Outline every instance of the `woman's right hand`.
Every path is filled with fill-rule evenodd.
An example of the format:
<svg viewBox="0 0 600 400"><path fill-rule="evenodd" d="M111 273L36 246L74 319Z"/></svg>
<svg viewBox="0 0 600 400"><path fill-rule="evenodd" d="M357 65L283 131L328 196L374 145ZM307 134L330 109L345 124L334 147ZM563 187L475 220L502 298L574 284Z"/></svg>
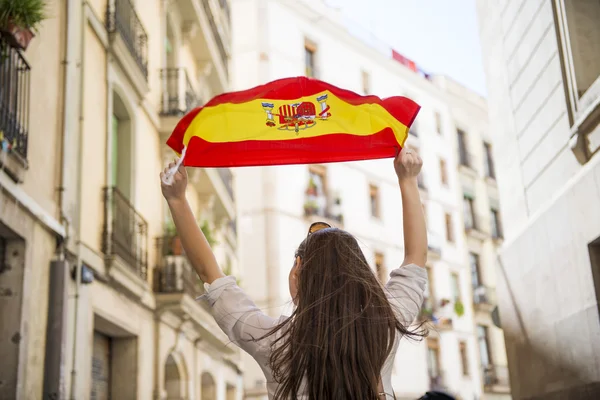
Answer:
<svg viewBox="0 0 600 400"><path fill-rule="evenodd" d="M168 171L176 165L175 161L168 165L160 175L161 183L161 190L163 195L168 202L175 200L185 200L187 184L187 173L185 168L182 164L178 169L177 172L174 174L172 182L170 185L164 183L163 178Z"/></svg>
<svg viewBox="0 0 600 400"><path fill-rule="evenodd" d="M414 152L414 150L407 149L405 148L395 157L394 162L394 168L397 176L400 181L417 177L421 170L423 162L419 155Z"/></svg>

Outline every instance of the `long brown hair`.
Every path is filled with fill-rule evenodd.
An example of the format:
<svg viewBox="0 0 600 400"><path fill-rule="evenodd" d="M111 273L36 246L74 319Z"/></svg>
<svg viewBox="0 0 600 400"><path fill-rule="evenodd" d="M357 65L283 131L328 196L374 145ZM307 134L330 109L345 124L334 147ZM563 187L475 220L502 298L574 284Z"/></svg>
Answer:
<svg viewBox="0 0 600 400"><path fill-rule="evenodd" d="M330 227L311 234L299 246L297 254L302 260L298 273L297 306L289 319L274 328L267 336L276 335L269 361L273 376L278 385L275 395L275 399L297 399L300 390L312 400L354 399L378 400L378 386L382 367L394 347L397 336L419 339L427 333L420 326L411 331L399 321L386 296L382 286L369 266L356 239L345 231Z"/></svg>

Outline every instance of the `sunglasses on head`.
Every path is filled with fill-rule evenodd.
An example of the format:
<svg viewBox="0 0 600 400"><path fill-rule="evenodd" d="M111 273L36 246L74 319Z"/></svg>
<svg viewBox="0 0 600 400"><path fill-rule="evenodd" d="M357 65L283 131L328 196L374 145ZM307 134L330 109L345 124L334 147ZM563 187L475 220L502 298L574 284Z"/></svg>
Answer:
<svg viewBox="0 0 600 400"><path fill-rule="evenodd" d="M311 224L308 231L308 235L324 229L331 228L331 225L327 224L329 223L321 222L315 222Z"/></svg>
<svg viewBox="0 0 600 400"><path fill-rule="evenodd" d="M327 223L323 222L315 222L310 225L307 235L307 237L314 233L324 229L331 228L331 227L332 226ZM295 254L295 258L299 257L300 255L298 251Z"/></svg>

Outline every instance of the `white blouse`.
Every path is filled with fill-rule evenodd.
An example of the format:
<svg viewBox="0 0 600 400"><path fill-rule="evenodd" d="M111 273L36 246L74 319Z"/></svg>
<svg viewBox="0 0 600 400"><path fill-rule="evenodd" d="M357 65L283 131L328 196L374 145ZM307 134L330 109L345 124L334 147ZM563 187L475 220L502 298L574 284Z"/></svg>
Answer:
<svg viewBox="0 0 600 400"><path fill-rule="evenodd" d="M261 367L266 379L269 399L272 399L277 388L277 384L274 380L268 364L272 342L276 339L275 335L255 342L255 339L263 337L275 326L285 320L287 316L273 318L262 312L248 296L236 283L235 277L227 276L215 280L211 285L205 284L206 294L197 298L207 301L211 307L213 315L217 323L230 340L253 357ZM385 287L386 294L391 305L397 314L400 322L407 326L413 323L419 312L423 301L427 276L426 269L413 264L393 269L390 274L390 278ZM391 382L392 368L399 341L396 340L393 349L380 372L385 392L392 396L393 390ZM308 396L299 396L301 400Z"/></svg>

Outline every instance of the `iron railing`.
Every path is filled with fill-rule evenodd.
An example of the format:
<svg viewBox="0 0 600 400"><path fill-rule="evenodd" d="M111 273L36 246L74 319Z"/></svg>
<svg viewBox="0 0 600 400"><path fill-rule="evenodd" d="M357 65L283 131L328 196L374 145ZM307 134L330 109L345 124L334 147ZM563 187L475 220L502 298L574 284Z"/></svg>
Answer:
<svg viewBox="0 0 600 400"><path fill-rule="evenodd" d="M473 288L473 301L475 305L496 305L496 294L494 289L492 288L481 285Z"/></svg>
<svg viewBox="0 0 600 400"><path fill-rule="evenodd" d="M173 255L170 249L173 237L157 238L158 263L154 270L153 283L155 293L185 293L195 298L203 293L203 285L194 271L185 255Z"/></svg>
<svg viewBox="0 0 600 400"><path fill-rule="evenodd" d="M464 217L464 225L465 231L480 231L478 232L486 233L481 223L483 218L480 214L470 211L465 210Z"/></svg>
<svg viewBox="0 0 600 400"><path fill-rule="evenodd" d="M183 68L169 68L160 70L163 89L163 99L162 103L161 114L167 116L180 116L185 114L200 104L199 98L196 93L192 85L186 70Z"/></svg>
<svg viewBox="0 0 600 400"><path fill-rule="evenodd" d="M147 276L148 257L147 256L147 245L148 225L144 218L139 214L124 195L115 187L104 188L105 214L104 218L103 251L107 256L118 256L130 266L142 279L146 280Z"/></svg>
<svg viewBox="0 0 600 400"><path fill-rule="evenodd" d="M131 0L108 0L106 15L107 30L112 33L118 32L121 36L123 40L146 79L148 78L148 36L139 17L136 12Z"/></svg>
<svg viewBox="0 0 600 400"><path fill-rule="evenodd" d="M4 38L0 37L0 148L4 140L12 151L27 160L28 146L29 105L30 83L30 67L19 50L12 47Z"/></svg>
<svg viewBox="0 0 600 400"><path fill-rule="evenodd" d="M228 194L233 201L235 199L234 195L233 182L233 176L231 170L228 168L217 168L217 171L220 177L223 182Z"/></svg>
<svg viewBox="0 0 600 400"><path fill-rule="evenodd" d="M509 374L508 367L504 366L488 365L483 367L483 379L484 387L488 392L493 391L494 387L509 388Z"/></svg>
<svg viewBox="0 0 600 400"><path fill-rule="evenodd" d="M215 20L210 4L210 0L204 0L202 1L205 13L208 19L215 42L216 42L220 57L222 61L226 74L228 74L227 61L227 53L224 42Z"/></svg>
<svg viewBox="0 0 600 400"><path fill-rule="evenodd" d="M430 371L429 372L429 382L430 390L435 391L444 391L446 390L446 386L443 372L439 371L438 372Z"/></svg>

